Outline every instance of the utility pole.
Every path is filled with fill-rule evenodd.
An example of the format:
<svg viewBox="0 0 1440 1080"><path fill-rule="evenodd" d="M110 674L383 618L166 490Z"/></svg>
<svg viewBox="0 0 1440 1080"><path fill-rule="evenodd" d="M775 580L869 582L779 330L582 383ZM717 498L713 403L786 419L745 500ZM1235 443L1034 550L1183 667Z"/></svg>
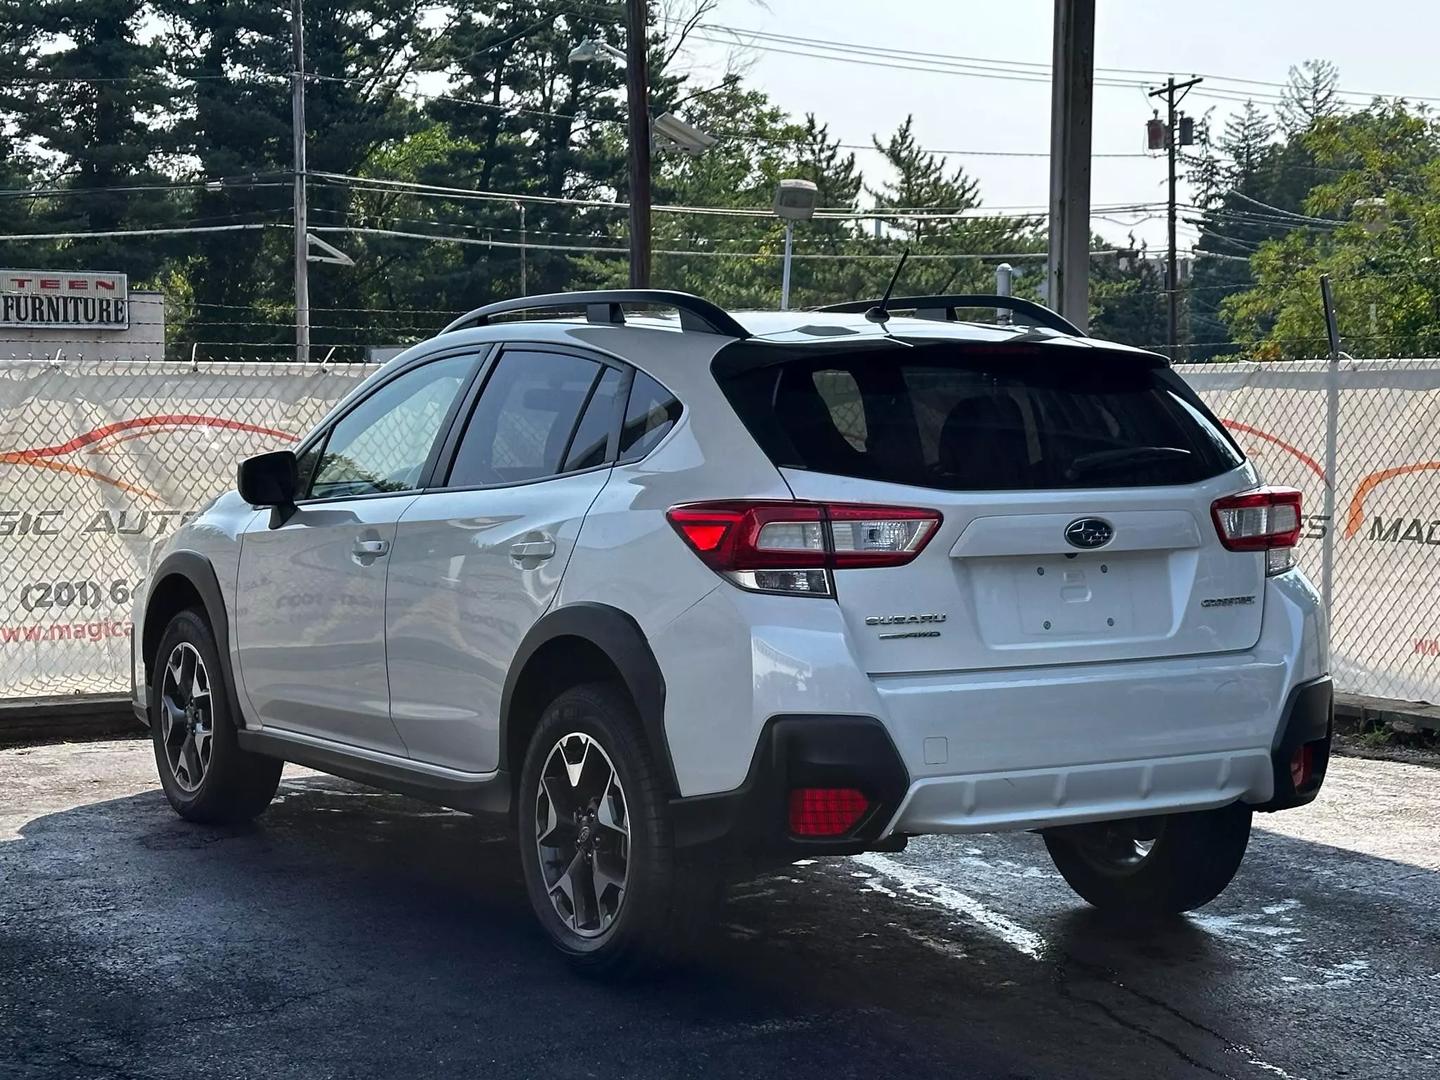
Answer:
<svg viewBox="0 0 1440 1080"><path fill-rule="evenodd" d="M520 288L520 295L524 296L528 294L526 205L522 202L516 202L515 206L519 212L520 226L519 268Z"/></svg>
<svg viewBox="0 0 1440 1080"><path fill-rule="evenodd" d="M292 112L294 159L294 204L296 348L296 360L301 363L308 362L310 349L310 310L308 280L308 227L306 197L306 152L303 15L303 0L291 0L292 42Z"/></svg>
<svg viewBox="0 0 1440 1080"><path fill-rule="evenodd" d="M1188 91L1203 80L1198 76L1178 85L1171 75L1164 87L1150 92L1149 97L1164 97L1167 105L1167 120L1165 134L1168 162L1168 204L1167 219L1168 241L1167 276L1168 310L1168 335L1169 357L1172 362L1178 361L1179 293L1177 248L1177 150L1180 140L1177 124L1177 106Z"/></svg>
<svg viewBox="0 0 1440 1080"><path fill-rule="evenodd" d="M632 288L648 288L650 284L651 244L650 216L651 202L650 158L651 146L647 69L648 53L647 0L626 0L627 34L626 58L629 148L629 194L630 284Z"/></svg>
<svg viewBox="0 0 1440 1080"><path fill-rule="evenodd" d="M1094 63L1095 0L1055 0L1053 41L1048 279L1049 305L1083 330L1088 324L1090 240L1091 151Z"/></svg>

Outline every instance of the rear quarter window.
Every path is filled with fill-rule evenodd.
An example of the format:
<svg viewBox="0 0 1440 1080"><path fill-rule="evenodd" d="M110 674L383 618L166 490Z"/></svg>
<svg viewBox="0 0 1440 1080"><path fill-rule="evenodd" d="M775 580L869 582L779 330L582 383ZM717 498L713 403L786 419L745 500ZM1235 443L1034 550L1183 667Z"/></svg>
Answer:
<svg viewBox="0 0 1440 1080"><path fill-rule="evenodd" d="M1244 458L1217 422L1173 373L1119 357L1083 353L1052 358L1024 353L969 358L962 349L949 345L800 357L720 378L740 418L777 465L868 479L954 490L1025 490L1192 484L1235 468Z"/></svg>

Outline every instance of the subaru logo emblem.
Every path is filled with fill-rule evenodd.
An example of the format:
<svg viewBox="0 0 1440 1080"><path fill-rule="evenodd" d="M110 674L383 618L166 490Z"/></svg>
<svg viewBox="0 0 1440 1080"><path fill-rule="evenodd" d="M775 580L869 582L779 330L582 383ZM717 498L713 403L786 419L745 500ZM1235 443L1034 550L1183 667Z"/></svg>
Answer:
<svg viewBox="0 0 1440 1080"><path fill-rule="evenodd" d="M1065 540L1071 545L1078 548L1091 549L1102 547L1111 541L1114 535L1114 528L1109 522L1098 518L1082 518L1071 522L1064 531Z"/></svg>

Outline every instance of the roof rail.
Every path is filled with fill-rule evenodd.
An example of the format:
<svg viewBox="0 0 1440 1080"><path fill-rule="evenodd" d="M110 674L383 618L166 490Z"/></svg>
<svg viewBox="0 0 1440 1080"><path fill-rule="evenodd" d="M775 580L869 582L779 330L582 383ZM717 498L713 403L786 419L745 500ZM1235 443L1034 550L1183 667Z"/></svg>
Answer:
<svg viewBox="0 0 1440 1080"><path fill-rule="evenodd" d="M1038 325L1074 336L1085 336L1084 332L1056 312L1036 302L1013 296L982 294L954 294L948 295L918 296L891 298L887 305L888 310L913 311L916 317L958 322L956 310L962 308L1001 308L1030 317ZM880 302L876 298L826 306L816 309L821 312L862 314Z"/></svg>
<svg viewBox="0 0 1440 1080"><path fill-rule="evenodd" d="M734 318L717 305L692 294L669 290L628 289L584 291L519 297L490 304L476 309L447 325L441 334L473 326L486 326L498 315L522 312L554 312L583 310L589 322L598 324L625 325L624 305L637 305L673 308L678 312L682 330L714 333L742 339L751 336Z"/></svg>

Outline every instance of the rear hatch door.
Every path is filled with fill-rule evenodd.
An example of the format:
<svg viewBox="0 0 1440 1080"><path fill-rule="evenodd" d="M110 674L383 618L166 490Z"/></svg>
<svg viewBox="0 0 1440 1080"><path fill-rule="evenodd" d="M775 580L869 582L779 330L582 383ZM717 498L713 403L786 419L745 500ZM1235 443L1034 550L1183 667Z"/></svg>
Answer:
<svg viewBox="0 0 1440 1080"><path fill-rule="evenodd" d="M726 388L733 402L800 500L933 508L943 519L920 555L907 565L836 571L836 594L865 668L872 673L955 671L1209 654L1252 647L1259 637L1263 600L1263 554L1225 550L1210 516L1211 502L1255 483L1234 443L1172 372L1145 358L1096 350L974 349L946 342L878 350L808 354L744 374Z"/></svg>

